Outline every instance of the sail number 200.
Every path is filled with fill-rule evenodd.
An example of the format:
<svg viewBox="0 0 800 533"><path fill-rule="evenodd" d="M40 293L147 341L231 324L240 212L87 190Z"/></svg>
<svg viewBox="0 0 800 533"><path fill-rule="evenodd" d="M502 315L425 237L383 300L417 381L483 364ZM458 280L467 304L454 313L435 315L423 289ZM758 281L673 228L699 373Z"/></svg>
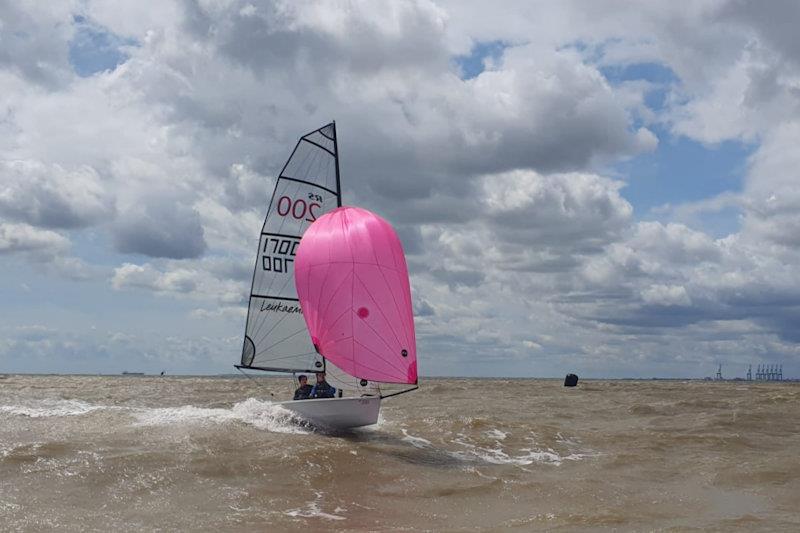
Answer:
<svg viewBox="0 0 800 533"><path fill-rule="evenodd" d="M316 212L321 206L320 204L312 201L307 202L303 199L299 198L294 200L287 196L282 196L279 200L277 206L277 214L283 217L289 215L298 220L304 220L313 223L316 219ZM313 195L309 194L310 198Z"/></svg>

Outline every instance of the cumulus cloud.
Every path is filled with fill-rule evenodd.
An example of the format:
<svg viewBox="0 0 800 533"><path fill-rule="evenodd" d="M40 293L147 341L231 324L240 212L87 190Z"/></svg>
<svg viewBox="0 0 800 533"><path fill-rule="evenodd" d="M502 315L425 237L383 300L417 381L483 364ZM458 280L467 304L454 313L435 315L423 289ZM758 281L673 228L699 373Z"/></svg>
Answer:
<svg viewBox="0 0 800 533"><path fill-rule="evenodd" d="M767 43L789 61L800 62L800 45L795 37L794 30L794 22L800 19L800 6L792 1L772 2L766 5L753 0L738 0L731 2L726 2L720 7L719 15L721 19L734 21L747 30L755 32L759 38Z"/></svg>
<svg viewBox="0 0 800 533"><path fill-rule="evenodd" d="M572 51L521 46L508 49L498 65L470 81L460 79L451 64L452 53L446 41L447 28L442 10L427 2L395 2L390 9L376 9L367 4L333 9L316 4L300 8L288 3L250 9L247 3L186 5L179 31L188 30L179 40L159 27L142 39L142 46L120 70L119 78L140 87L142 100L167 114L176 134L188 134L207 170L219 176L245 161L258 175L275 173L297 135L330 119L329 109L337 109L348 194L391 213L398 222L440 218L442 211L428 208L431 195L441 195L439 204L468 194L469 182L481 174L525 167L569 170L654 148L655 136L630 124L625 101L619 99L600 73ZM267 69L281 69L282 76L262 76ZM397 53L398 43L414 48ZM208 31L209 21L214 20L214 32ZM259 46L241 45L252 39ZM105 25L118 26L106 16ZM186 47L186 38L198 46ZM194 68L201 61L207 68Z"/></svg>
<svg viewBox="0 0 800 533"><path fill-rule="evenodd" d="M800 111L794 120L785 122L772 129L752 159L752 165L747 177L744 201L744 234L754 240L765 239L769 242L799 250L800 243L800 193L797 186L799 174L800 156L795 148L800 131Z"/></svg>
<svg viewBox="0 0 800 533"><path fill-rule="evenodd" d="M686 291L685 287L676 285L666 285L656 284L648 287L643 290L641 294L643 300L646 304L666 306L687 306L691 304L691 299Z"/></svg>
<svg viewBox="0 0 800 533"><path fill-rule="evenodd" d="M203 254L207 247L204 237L204 231L199 214L195 209L175 201L171 202L167 199L159 198L146 199L143 206L131 209L121 214L114 229L114 243L119 252L140 254L152 257L160 257L177 259L196 258Z"/></svg>
<svg viewBox="0 0 800 533"><path fill-rule="evenodd" d="M13 223L0 223L0 254L5 254L19 252L36 252L45 255L51 255L62 252L69 247L69 240L60 234L53 231L39 229L27 224Z"/></svg>
<svg viewBox="0 0 800 533"><path fill-rule="evenodd" d="M143 288L161 292L167 292L188 293L194 291L197 287L196 276L198 272L185 269L164 273L158 271L148 264L143 266L127 263L116 269L112 281L114 288L119 289L132 287Z"/></svg>
<svg viewBox="0 0 800 533"><path fill-rule="evenodd" d="M534 172L517 171L485 178L483 183L484 199L488 217L497 227L497 237L506 241L546 247L556 246L561 247L568 243L578 249L599 248L611 241L627 226L633 211L631 205L619 195L619 189L623 184L595 175L574 173L564 174L541 175Z"/></svg>
<svg viewBox="0 0 800 533"><path fill-rule="evenodd" d="M158 294L206 301L229 306L244 303L248 288L244 279L244 270L230 261L213 260L199 261L192 265L188 265L180 261L167 261L156 264L146 263L141 265L130 263L126 263L115 269L111 281L113 287L118 290L135 289L151 291Z"/></svg>
<svg viewBox="0 0 800 533"><path fill-rule="evenodd" d="M72 74L68 59L68 43L72 36L71 15L75 6L73 2L57 2L46 6L38 3L23 4L16 2L4 2L0 7L0 68L9 69L35 84L51 88L59 86L67 82Z"/></svg>
<svg viewBox="0 0 800 533"><path fill-rule="evenodd" d="M100 177L93 168L84 166L71 170L65 169L58 165L46 165L38 161L19 161L0 161L0 216L9 219L23 221L36 226L50 228L79 228L110 219L115 214L115 205L112 193L106 189Z"/></svg>

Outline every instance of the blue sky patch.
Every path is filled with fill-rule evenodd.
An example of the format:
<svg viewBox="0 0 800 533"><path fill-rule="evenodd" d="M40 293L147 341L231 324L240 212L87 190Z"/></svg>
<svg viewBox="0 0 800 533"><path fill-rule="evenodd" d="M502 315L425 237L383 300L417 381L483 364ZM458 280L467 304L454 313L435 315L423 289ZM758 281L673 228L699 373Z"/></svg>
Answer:
<svg viewBox="0 0 800 533"><path fill-rule="evenodd" d="M659 144L655 152L642 154L630 160L617 164L614 169L628 184L620 193L633 205L637 218L645 219L654 217L653 209L668 204L672 206L709 199L726 192L737 193L741 191L749 157L756 149L755 145L734 141L727 141L717 145L707 145L683 136L674 136L665 124L644 124L639 120L634 120L634 127L646 126L659 138ZM682 82L671 68L662 64L649 62L624 65L605 65L598 68L612 86L633 81L647 81L653 88L645 93L644 104L660 116L665 110L665 101L670 90ZM704 230L720 237L736 230L739 224L739 210L734 208L727 208L717 213L708 213L698 219Z"/></svg>
<svg viewBox="0 0 800 533"><path fill-rule="evenodd" d="M725 192L740 193L747 170L747 160L757 146L735 141L727 141L715 146L708 146L683 136L676 137L660 128L651 128L659 138L659 145L655 152L640 155L627 162L620 163L616 168L625 178L628 184L620 193L633 205L638 217L644 217L654 208L666 204L677 205L711 198ZM738 223L736 210L726 210L727 215L714 219L715 233L727 233Z"/></svg>
<svg viewBox="0 0 800 533"><path fill-rule="evenodd" d="M474 78L481 74L485 69L485 62L487 59L498 60L501 56L504 50L511 45L502 41L489 41L487 42L477 42L472 48L469 55L457 56L453 59L461 72L461 78L465 80Z"/></svg>
<svg viewBox="0 0 800 533"><path fill-rule="evenodd" d="M629 81L647 81L655 86L645 94L645 105L655 111L659 111L663 109L669 87L680 82L679 79L671 69L664 65L656 63L639 63L626 65L610 65L598 67L598 69L613 86Z"/></svg>
<svg viewBox="0 0 800 533"><path fill-rule="evenodd" d="M100 72L114 69L128 59L129 55L123 48L139 45L135 39L121 37L100 26L93 24L83 16L75 16L73 20L76 29L75 34L69 44L69 57L70 63L77 74L82 77L88 77Z"/></svg>

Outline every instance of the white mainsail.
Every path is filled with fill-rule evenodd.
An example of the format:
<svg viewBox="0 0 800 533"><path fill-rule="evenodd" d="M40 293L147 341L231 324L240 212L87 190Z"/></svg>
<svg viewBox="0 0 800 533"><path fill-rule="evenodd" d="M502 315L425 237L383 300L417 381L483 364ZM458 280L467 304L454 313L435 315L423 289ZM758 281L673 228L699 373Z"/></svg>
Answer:
<svg viewBox="0 0 800 533"><path fill-rule="evenodd" d="M245 337L240 366L251 369L291 372L312 372L325 368L325 362L313 347L299 306L294 280L294 255L303 233L317 217L341 205L335 123L331 123L302 137L278 177L261 233L249 303Z"/></svg>

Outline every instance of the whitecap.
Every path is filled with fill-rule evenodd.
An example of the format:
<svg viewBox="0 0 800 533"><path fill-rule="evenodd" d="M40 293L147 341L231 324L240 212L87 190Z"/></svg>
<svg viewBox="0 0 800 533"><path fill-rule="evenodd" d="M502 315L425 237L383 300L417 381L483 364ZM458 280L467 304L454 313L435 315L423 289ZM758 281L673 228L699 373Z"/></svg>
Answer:
<svg viewBox="0 0 800 533"><path fill-rule="evenodd" d="M124 412L133 417L137 425L150 426L162 426L180 424L221 424L233 422L241 422L260 429L276 433L308 434L311 430L307 423L290 411L275 403L251 398L235 404L230 408L211 408L188 405L173 407L139 407L100 405L73 399L46 398L7 405L0 405L0 415L20 416L32 418L80 416L103 410L114 410Z"/></svg>
<svg viewBox="0 0 800 533"><path fill-rule="evenodd" d="M451 452L451 456L464 460L481 460L488 463L500 465L508 464L520 466L526 466L535 463L540 463L560 465L564 459L552 449L523 448L518 451L522 453L512 454L503 449L498 440L497 446L493 448L479 446L467 441L466 435L460 434L453 442L467 449L462 452ZM577 460L581 458L576 454L571 454L568 460Z"/></svg>
<svg viewBox="0 0 800 533"><path fill-rule="evenodd" d="M6 413L11 415L22 416L33 418L48 417L79 416L95 411L108 408L107 406L98 405L94 405L77 400L59 399L43 399L31 401L24 405L0 405L0 413Z"/></svg>
<svg viewBox="0 0 800 533"><path fill-rule="evenodd" d="M428 447L432 445L432 443L426 439L417 436L409 435L406 429L402 429L404 436L401 440L408 443L417 448L423 448Z"/></svg>
<svg viewBox="0 0 800 533"><path fill-rule="evenodd" d="M319 503L322 498L322 492L315 492L315 499L306 503L304 507L291 509L284 511L285 515L295 518L320 518L330 520L345 520L346 517L335 514L328 513L321 510ZM347 510L337 506L333 513L341 513Z"/></svg>
<svg viewBox="0 0 800 533"><path fill-rule="evenodd" d="M155 408L137 408L132 411L139 425L152 426L183 424L221 424L234 421L242 422L262 430L278 433L308 434L310 430L306 423L292 412L273 402L258 400L253 397L235 404L231 409L221 408L205 408L188 405L177 407Z"/></svg>
<svg viewBox="0 0 800 533"><path fill-rule="evenodd" d="M493 438L499 440L504 440L508 435L508 433L495 428L492 429L486 432L486 435L491 438Z"/></svg>

